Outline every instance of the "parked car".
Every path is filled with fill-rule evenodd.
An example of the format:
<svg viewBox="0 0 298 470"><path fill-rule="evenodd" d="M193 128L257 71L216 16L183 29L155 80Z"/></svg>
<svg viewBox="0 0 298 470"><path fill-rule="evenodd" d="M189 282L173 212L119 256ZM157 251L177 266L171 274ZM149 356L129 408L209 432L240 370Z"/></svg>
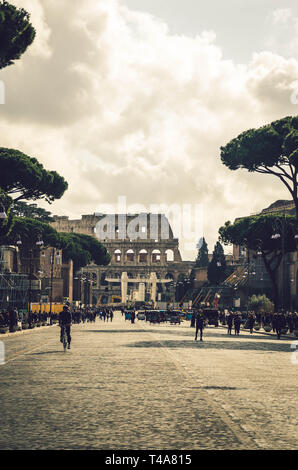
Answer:
<svg viewBox="0 0 298 470"><path fill-rule="evenodd" d="M139 320L145 320L146 318L145 311L139 310L136 316L136 318Z"/></svg>
<svg viewBox="0 0 298 470"><path fill-rule="evenodd" d="M218 310L212 309L205 309L204 308L203 313L205 319L208 323L208 325L213 325L216 327L218 327L219 323L219 314Z"/></svg>
<svg viewBox="0 0 298 470"><path fill-rule="evenodd" d="M181 312L179 311L171 311L170 314L170 324L180 324L181 322Z"/></svg>
<svg viewBox="0 0 298 470"><path fill-rule="evenodd" d="M151 310L148 315L148 319L150 323L159 323L160 321L159 315L159 311L155 310Z"/></svg>
<svg viewBox="0 0 298 470"><path fill-rule="evenodd" d="M159 312L159 316L160 322L166 322L167 320L167 312L164 310L160 310Z"/></svg>

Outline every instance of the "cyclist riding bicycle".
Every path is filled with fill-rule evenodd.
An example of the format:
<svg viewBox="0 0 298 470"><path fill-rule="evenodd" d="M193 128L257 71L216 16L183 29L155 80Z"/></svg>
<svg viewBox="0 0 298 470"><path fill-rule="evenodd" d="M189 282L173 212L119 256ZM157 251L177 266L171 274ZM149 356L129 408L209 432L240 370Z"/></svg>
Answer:
<svg viewBox="0 0 298 470"><path fill-rule="evenodd" d="M67 337L68 347L70 350L71 336L70 332L71 330L72 316L70 311L69 309L69 305L66 304L63 308L63 310L59 315L59 325L61 329L60 334L60 342L63 343L63 329L65 329Z"/></svg>

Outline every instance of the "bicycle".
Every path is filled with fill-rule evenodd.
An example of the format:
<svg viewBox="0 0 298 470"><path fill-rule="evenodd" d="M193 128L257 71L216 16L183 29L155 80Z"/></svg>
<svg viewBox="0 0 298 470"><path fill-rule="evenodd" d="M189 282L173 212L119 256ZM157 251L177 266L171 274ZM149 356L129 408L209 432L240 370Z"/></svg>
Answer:
<svg viewBox="0 0 298 470"><path fill-rule="evenodd" d="M64 352L66 352L67 346L67 337L66 330L65 326L61 326L62 330L62 334L61 337L64 350Z"/></svg>

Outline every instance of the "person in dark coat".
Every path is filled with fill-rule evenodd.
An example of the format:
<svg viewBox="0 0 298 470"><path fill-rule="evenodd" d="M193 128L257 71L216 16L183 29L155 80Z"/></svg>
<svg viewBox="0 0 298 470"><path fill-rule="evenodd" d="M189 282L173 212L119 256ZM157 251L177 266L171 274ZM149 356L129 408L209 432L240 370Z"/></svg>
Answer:
<svg viewBox="0 0 298 470"><path fill-rule="evenodd" d="M296 312L294 312L293 320L294 330L298 330L298 313Z"/></svg>
<svg viewBox="0 0 298 470"><path fill-rule="evenodd" d="M284 315L285 314L279 313L276 318L276 324L275 328L276 330L277 338L280 339L281 334L281 330L284 328L286 328L286 319Z"/></svg>
<svg viewBox="0 0 298 470"><path fill-rule="evenodd" d="M136 311L132 310L131 315L131 322L132 324L135 323L135 312Z"/></svg>
<svg viewBox="0 0 298 470"><path fill-rule="evenodd" d="M294 330L294 314L291 312L290 312L287 317L287 325L289 329L289 331L291 334Z"/></svg>
<svg viewBox="0 0 298 470"><path fill-rule="evenodd" d="M65 305L62 312L60 312L59 317L59 325L61 329L60 334L60 342L63 342L63 329L64 327L67 335L68 349L70 349L71 339L71 332L72 316L69 307Z"/></svg>
<svg viewBox="0 0 298 470"><path fill-rule="evenodd" d="M18 320L16 311L15 309L11 309L9 313L9 330L10 332L14 332L17 325L17 320Z"/></svg>
<svg viewBox="0 0 298 470"><path fill-rule="evenodd" d="M236 314L234 318L234 323L235 335L239 335L240 331L241 322L241 318L239 314Z"/></svg>
<svg viewBox="0 0 298 470"><path fill-rule="evenodd" d="M227 325L228 327L227 334L232 334L233 318L233 317L232 313L230 313L227 318Z"/></svg>
<svg viewBox="0 0 298 470"><path fill-rule="evenodd" d="M7 325L5 317L5 313L2 309L2 312L0 314L0 327L4 327L7 326Z"/></svg>
<svg viewBox="0 0 298 470"><path fill-rule="evenodd" d="M253 314L250 314L247 322L249 330L250 330L250 334L254 333L253 332L253 330L255 322L255 318Z"/></svg>
<svg viewBox="0 0 298 470"><path fill-rule="evenodd" d="M2 310L3 326L8 326L9 324L9 319L8 312L4 310Z"/></svg>
<svg viewBox="0 0 298 470"><path fill-rule="evenodd" d="M272 319L272 326L273 332L276 332L276 327L277 313L274 313Z"/></svg>
<svg viewBox="0 0 298 470"><path fill-rule="evenodd" d="M197 340L198 334L199 329L200 331L200 341L203 341L203 337L204 321L204 317L202 312L200 310L196 316L196 329L195 340Z"/></svg>

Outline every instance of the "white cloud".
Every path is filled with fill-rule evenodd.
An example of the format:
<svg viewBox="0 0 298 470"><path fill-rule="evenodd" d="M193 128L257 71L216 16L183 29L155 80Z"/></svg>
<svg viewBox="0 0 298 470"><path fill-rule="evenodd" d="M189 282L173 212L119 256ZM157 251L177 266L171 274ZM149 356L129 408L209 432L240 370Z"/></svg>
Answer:
<svg viewBox="0 0 298 470"><path fill-rule="evenodd" d="M272 11L267 18L267 22L273 26L272 34L268 36L266 43L270 49L276 50L288 57L293 56L297 57L298 37L298 19L296 11L290 8L280 8Z"/></svg>
<svg viewBox="0 0 298 470"><path fill-rule="evenodd" d="M129 203L141 203L148 206L153 203L203 203L205 210L205 235L211 249L216 241L218 227L227 220L262 208L276 199L288 197L276 180L242 172L231 172L222 165L219 157L220 147L245 129L261 125L289 114L297 114L297 108L290 101L293 85L298 76L298 61L267 52L255 54L251 62L240 66L230 61L224 60L214 32L203 31L194 38L181 35L171 35L165 23L148 14L133 12L116 0L84 0L83 6L80 0L30 0L30 4L17 0L31 12L38 30L36 46L29 49L18 64L5 70L3 76L7 90L7 104L1 108L2 146L17 148L37 158L49 169L55 168L68 180L70 187L63 199L53 204L52 212L78 217L81 213L93 213L101 203L116 203L118 195L126 195ZM184 253L189 258L195 254ZM280 17L287 18L285 11Z"/></svg>
<svg viewBox="0 0 298 470"><path fill-rule="evenodd" d="M283 24L288 23L289 20L292 16L292 10L289 8L280 8L275 10L274 10L271 15L272 20L273 24Z"/></svg>

